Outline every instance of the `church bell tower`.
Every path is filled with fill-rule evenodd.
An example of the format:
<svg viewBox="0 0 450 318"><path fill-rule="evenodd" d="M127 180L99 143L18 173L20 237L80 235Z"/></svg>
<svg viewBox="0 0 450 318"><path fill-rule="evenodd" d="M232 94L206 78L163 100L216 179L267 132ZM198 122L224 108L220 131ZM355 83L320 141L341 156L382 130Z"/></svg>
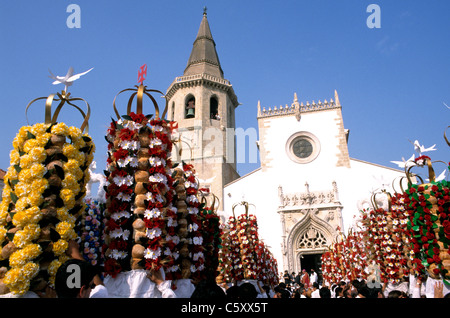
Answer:
<svg viewBox="0 0 450 318"><path fill-rule="evenodd" d="M215 205L219 212L223 212L223 189L225 185L239 177L236 168L235 139L235 109L239 104L232 86L228 80L224 78L223 71L217 54L215 42L212 36L205 8L196 38L183 75L175 78L167 90L166 97L168 104L167 120L175 120L178 124L179 142L174 146L172 158L174 162L182 161L193 164L198 176L200 188L208 188L219 200L219 205Z"/></svg>

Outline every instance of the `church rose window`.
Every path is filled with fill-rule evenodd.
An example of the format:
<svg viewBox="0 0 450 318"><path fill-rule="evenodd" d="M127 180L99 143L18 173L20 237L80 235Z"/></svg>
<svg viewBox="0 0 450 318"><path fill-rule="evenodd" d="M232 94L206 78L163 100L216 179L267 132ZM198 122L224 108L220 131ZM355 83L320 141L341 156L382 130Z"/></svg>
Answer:
<svg viewBox="0 0 450 318"><path fill-rule="evenodd" d="M305 131L294 133L289 139L286 144L286 152L289 158L293 161L297 163L305 164L313 161L319 155L320 149L320 143L317 137L310 133Z"/></svg>
<svg viewBox="0 0 450 318"><path fill-rule="evenodd" d="M312 145L307 139L303 138L299 138L294 141L293 146L293 151L296 156L303 159L308 157L312 154L313 150L313 146Z"/></svg>

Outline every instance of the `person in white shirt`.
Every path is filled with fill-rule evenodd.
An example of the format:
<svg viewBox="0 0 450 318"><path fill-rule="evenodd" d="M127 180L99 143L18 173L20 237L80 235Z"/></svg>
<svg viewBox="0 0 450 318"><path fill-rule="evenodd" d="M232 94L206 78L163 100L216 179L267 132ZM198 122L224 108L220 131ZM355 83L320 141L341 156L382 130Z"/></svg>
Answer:
<svg viewBox="0 0 450 318"><path fill-rule="evenodd" d="M161 292L162 296L162 298L177 298L177 297L174 291L172 290L171 285L172 281L170 280L164 280L162 275L162 269L158 271L148 271L147 277L154 283L156 284L157 289Z"/></svg>
<svg viewBox="0 0 450 318"><path fill-rule="evenodd" d="M314 282L318 283L318 277L317 273L313 270L315 269L311 269L310 280L311 283L315 283Z"/></svg>
<svg viewBox="0 0 450 318"><path fill-rule="evenodd" d="M312 290L313 290L311 294L311 298L320 298L319 287L318 282L317 284L316 282L312 284Z"/></svg>
<svg viewBox="0 0 450 318"><path fill-rule="evenodd" d="M300 291L300 298L308 298L306 295L306 289L304 288L300 288L299 293Z"/></svg>

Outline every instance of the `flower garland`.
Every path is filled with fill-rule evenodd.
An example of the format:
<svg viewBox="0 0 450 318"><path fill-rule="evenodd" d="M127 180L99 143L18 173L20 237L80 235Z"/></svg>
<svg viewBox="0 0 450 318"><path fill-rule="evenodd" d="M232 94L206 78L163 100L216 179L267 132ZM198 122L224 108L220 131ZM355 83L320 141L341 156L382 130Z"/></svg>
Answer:
<svg viewBox="0 0 450 318"><path fill-rule="evenodd" d="M335 278L334 269L334 262L332 262L332 254L331 250L327 251L321 255L321 268L323 279L326 282L331 286L335 281L338 281L342 278L340 277Z"/></svg>
<svg viewBox="0 0 450 318"><path fill-rule="evenodd" d="M192 165L183 163L183 168L185 181L184 186L186 190L186 200L188 215L187 222L188 220L189 246L191 258L191 264L190 268L191 276L194 280L198 280L202 277L205 266L204 244L202 232L202 221L199 215L200 211L204 206L200 204L198 197L199 192L198 183L196 179L194 167Z"/></svg>
<svg viewBox="0 0 450 318"><path fill-rule="evenodd" d="M344 268L340 265L340 261L341 263L339 252L337 248L336 244L332 244L329 248L329 251L324 253L321 257L322 263L322 272L324 280L328 282L331 286L333 283L337 283L347 278L344 272Z"/></svg>
<svg viewBox="0 0 450 318"><path fill-rule="evenodd" d="M199 192L198 185L195 174L195 170L193 166L182 162L182 168L175 168L179 165L174 163L172 174L175 181L173 184L175 191L173 203L176 207L175 212L172 216L171 226L166 237L167 245L165 254L175 256L172 262L166 266L166 277L173 280L190 278L196 280L200 278L205 269L205 257L203 252L202 221L199 215L200 211L204 206L200 203L197 196Z"/></svg>
<svg viewBox="0 0 450 318"><path fill-rule="evenodd" d="M380 233L381 217L383 214L383 209L370 209L366 210L362 210L362 222L364 226L364 238L367 245L368 255L369 253L369 259L379 265L382 273L384 273L384 263L382 258L381 245L381 241L383 238L383 234Z"/></svg>
<svg viewBox="0 0 450 318"><path fill-rule="evenodd" d="M367 256L366 249L363 242L363 233L359 231L355 232L350 231L347 236L340 234L340 239L331 245L328 251L321 255L322 266L321 267L324 280L328 282L330 285L345 280L351 281L359 278L366 279L368 274L364 271L367 265Z"/></svg>
<svg viewBox="0 0 450 318"><path fill-rule="evenodd" d="M278 271L278 268L276 260L263 242L259 241L256 245L257 265L257 275L256 279L260 281L269 286L274 286L278 284L278 279L277 275Z"/></svg>
<svg viewBox="0 0 450 318"><path fill-rule="evenodd" d="M256 217L254 215L242 214L237 217L237 226L238 236L240 244L240 250L243 268L244 268L244 279L256 279L258 274L257 259L255 252L256 246L259 239L258 237L258 233Z"/></svg>
<svg viewBox="0 0 450 318"><path fill-rule="evenodd" d="M57 269L68 257L65 253L69 241L77 238L74 228L76 218L80 215L82 206L81 202L85 194L84 187L89 180L89 172L87 168L92 161L95 148L91 138L76 127L68 127L65 123L45 124L40 123L32 126L22 126L13 141L13 149L10 154L11 164L5 176L5 184L0 205L0 230L2 247L2 260L9 260L9 270L5 276L4 282L12 293L22 295L28 291L33 279L44 280L45 274L40 275L39 258L44 252L50 263L47 269L49 286L53 286Z"/></svg>
<svg viewBox="0 0 450 318"><path fill-rule="evenodd" d="M350 270L347 276L353 280L360 278L365 279L367 274L363 271L367 265L367 255L365 247L363 243L362 237L362 233L359 231L356 232L350 231L347 237L348 257L348 264L350 264Z"/></svg>
<svg viewBox="0 0 450 318"><path fill-rule="evenodd" d="M114 277L121 271L130 269L130 260L133 256L133 268L159 269L161 266L172 267L177 256L173 249L173 240L167 239L177 225L176 220L177 209L172 204L174 194L173 189L173 179L170 173L172 164L169 158L172 145L171 135L172 125L164 120L158 119L148 120L152 117L131 112L130 115L122 116L124 120L113 121L105 137L109 144L109 156L105 173L108 179L107 186L107 221L105 229L107 236L107 241L105 245L105 272ZM144 222L133 223L137 218ZM132 247L135 255L130 254ZM134 230L131 224L136 224ZM131 240L136 242L134 247Z"/></svg>
<svg viewBox="0 0 450 318"><path fill-rule="evenodd" d="M190 278L190 273L191 261L189 255L189 241L188 234L189 236L188 228L189 228L187 216L188 216L188 207L186 201L187 196L185 184L185 169L175 168L179 166L176 162L173 166L172 176L174 180L173 184L175 191L174 200L173 204L175 205L177 214L176 219L172 218L173 225L178 224L177 228L174 226L170 227L170 232L167 238L167 243L170 249L166 253L172 253L175 262L166 268L166 277L173 279Z"/></svg>
<svg viewBox="0 0 450 318"><path fill-rule="evenodd" d="M115 277L120 271L130 269L130 253L131 245L129 241L131 232L131 211L133 211L132 201L134 200L134 193L133 189L134 185L133 172L137 166L136 157L140 147L137 135L137 130L141 127L130 121L119 121L112 121L106 135L106 139L108 143L108 156L105 174L107 179L106 186L106 205L105 242L102 248L103 258L105 259L104 266L105 274Z"/></svg>
<svg viewBox="0 0 450 318"><path fill-rule="evenodd" d="M340 266L338 266L339 261L339 257L337 255L336 247L334 244L329 247L329 251L325 252L321 257L322 267L321 267L324 280L329 283L329 285L343 281L345 276Z"/></svg>
<svg viewBox="0 0 450 318"><path fill-rule="evenodd" d="M219 252L219 262L220 280L228 283L240 281L244 279L244 271L241 258L240 248L240 244L238 235L236 217L230 217L227 222L226 226L223 230L223 234L222 241L223 243L222 248Z"/></svg>
<svg viewBox="0 0 450 318"><path fill-rule="evenodd" d="M147 236L149 240L144 253L145 261L145 268L158 270L163 264L167 267L173 266L176 255L172 255L173 250L172 246L165 247L164 243L163 230L170 234L174 233L174 229L177 225L176 220L176 208L172 206L173 192L172 193L173 180L168 170L172 164L169 158L172 145L172 141L169 134L171 131L169 126L165 120L154 119L150 121L151 130L147 129L150 142L148 150L150 165L147 191L148 202L144 216L144 220L147 230Z"/></svg>
<svg viewBox="0 0 450 318"><path fill-rule="evenodd" d="M215 277L218 275L217 270L219 266L219 251L222 247L222 229L220 225L220 218L214 211L211 207L205 207L200 210L199 215L202 221L201 230L203 238L205 253L204 251L205 263L205 272L202 276L203 280L208 277Z"/></svg>
<svg viewBox="0 0 450 318"><path fill-rule="evenodd" d="M381 274L381 279L383 282L400 283L403 277L408 275L409 269L407 265L409 249L408 250L409 240L406 227L406 214L404 206L404 194L397 193L388 196L391 203L389 211L382 208L372 209L363 213L363 221L365 228L364 236L368 244L369 258L380 266Z"/></svg>
<svg viewBox="0 0 450 318"><path fill-rule="evenodd" d="M403 276L408 276L409 270L408 262L410 254L410 243L409 234L407 228L408 214L405 207L405 193L394 193L391 198L391 209L388 214L388 225L389 229L388 232L390 238L387 242L392 251L391 255L386 255L385 258L387 261L386 269L387 279L391 282L396 284L401 282Z"/></svg>
<svg viewBox="0 0 450 318"><path fill-rule="evenodd" d="M235 216L229 218L227 223L222 232L221 244L218 253L218 281L230 283L241 281L245 279L259 280L272 285L278 284L278 266L276 260L263 242L259 240L257 221L256 216L252 214L245 213L240 215L236 218Z"/></svg>
<svg viewBox="0 0 450 318"><path fill-rule="evenodd" d="M434 182L419 185L411 183L405 192L408 196L405 200L409 217L407 225L410 232L412 245L411 260L414 269L417 275L424 275L426 270L430 276L434 278L439 278L450 279L450 204L450 183L445 180L438 182ZM429 158L424 158L424 165Z"/></svg>
<svg viewBox="0 0 450 318"><path fill-rule="evenodd" d="M91 198L86 198L85 200L86 206L79 224L77 227L77 232L79 239L79 245L84 259L89 262L94 266L103 266L102 256L104 218L103 214L104 210L104 204L97 201Z"/></svg>

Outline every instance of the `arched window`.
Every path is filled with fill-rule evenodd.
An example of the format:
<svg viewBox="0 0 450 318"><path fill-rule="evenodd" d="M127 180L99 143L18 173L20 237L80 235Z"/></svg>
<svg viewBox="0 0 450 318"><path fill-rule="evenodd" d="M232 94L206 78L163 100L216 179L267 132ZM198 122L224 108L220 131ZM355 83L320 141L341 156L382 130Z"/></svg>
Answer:
<svg viewBox="0 0 450 318"><path fill-rule="evenodd" d="M175 120L175 102L172 102L171 111L171 119L172 121Z"/></svg>
<svg viewBox="0 0 450 318"><path fill-rule="evenodd" d="M185 109L185 118L194 118L195 116L195 97L191 95L190 95L186 98Z"/></svg>
<svg viewBox="0 0 450 318"><path fill-rule="evenodd" d="M220 118L218 112L218 102L216 97L214 96L210 98L210 118L213 119L220 120Z"/></svg>

